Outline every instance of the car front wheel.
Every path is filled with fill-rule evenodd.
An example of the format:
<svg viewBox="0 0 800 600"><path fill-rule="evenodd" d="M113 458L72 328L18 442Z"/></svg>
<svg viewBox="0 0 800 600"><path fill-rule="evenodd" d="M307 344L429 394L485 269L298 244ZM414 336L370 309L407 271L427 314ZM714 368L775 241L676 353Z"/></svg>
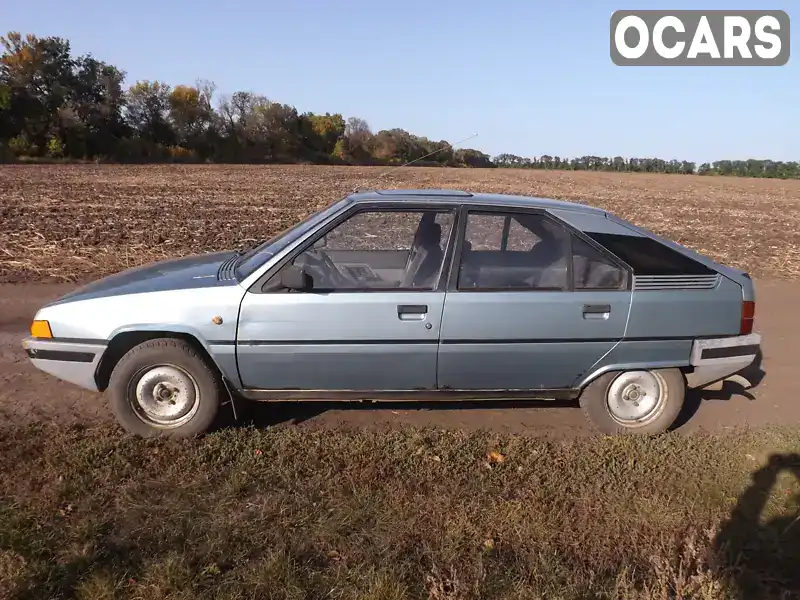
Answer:
<svg viewBox="0 0 800 600"><path fill-rule="evenodd" d="M134 347L123 356L113 370L109 382L108 391L111 408L119 422L129 433L143 437L164 435L174 437L187 437L207 431L216 417L220 403L221 380L216 372L192 345L183 340L167 338L149 340Z"/></svg>
<svg viewBox="0 0 800 600"><path fill-rule="evenodd" d="M642 370L606 373L593 381L585 387L579 399L580 406L592 424L600 431L607 434L635 433L646 434L657 434L667 431L675 422L683 406L686 386L684 377L679 369Z"/></svg>

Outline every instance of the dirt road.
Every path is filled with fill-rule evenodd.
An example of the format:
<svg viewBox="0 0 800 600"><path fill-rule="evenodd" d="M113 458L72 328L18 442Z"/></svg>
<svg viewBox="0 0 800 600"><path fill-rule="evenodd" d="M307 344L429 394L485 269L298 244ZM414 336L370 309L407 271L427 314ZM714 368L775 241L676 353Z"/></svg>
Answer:
<svg viewBox="0 0 800 600"><path fill-rule="evenodd" d="M800 396L796 389L797 368L800 364L800 320L796 312L800 302L800 283L759 281L757 285L756 330L763 334L763 379L755 388L744 393L742 389L690 396L679 430L714 429L771 423L800 423ZM591 433L583 416L573 403L497 404L477 403L454 405L387 404L346 406L334 404L300 404L238 407L248 422L266 424L290 421L312 426L329 426L341 424L360 427L379 425L400 426L408 424L449 428L490 428L494 430L554 435L580 435ZM87 392L38 371L31 366L19 345L36 310L44 303L68 291L72 286L48 284L0 284L0 418L6 424L47 420L94 423L111 421L112 417L101 395Z"/></svg>

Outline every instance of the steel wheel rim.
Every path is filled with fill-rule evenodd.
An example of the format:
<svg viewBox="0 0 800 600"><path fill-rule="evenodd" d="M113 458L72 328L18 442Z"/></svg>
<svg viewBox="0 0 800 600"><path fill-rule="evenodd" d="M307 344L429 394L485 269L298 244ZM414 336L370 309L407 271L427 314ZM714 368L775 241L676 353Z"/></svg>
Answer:
<svg viewBox="0 0 800 600"><path fill-rule="evenodd" d="M181 367L169 364L145 367L133 378L129 390L129 401L136 416L149 425L159 428L169 429L181 426L192 418L199 408L200 394L199 386L194 377Z"/></svg>
<svg viewBox="0 0 800 600"><path fill-rule="evenodd" d="M619 375L609 386L606 396L607 409L610 415L617 423L629 427L643 426L658 418L666 406L667 390L666 384L660 374L650 371L630 371Z"/></svg>

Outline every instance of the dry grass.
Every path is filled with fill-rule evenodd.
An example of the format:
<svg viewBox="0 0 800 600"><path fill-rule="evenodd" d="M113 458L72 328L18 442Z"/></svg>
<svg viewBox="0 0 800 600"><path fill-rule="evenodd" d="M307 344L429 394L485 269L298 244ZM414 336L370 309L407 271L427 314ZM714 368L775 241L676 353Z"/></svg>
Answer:
<svg viewBox="0 0 800 600"><path fill-rule="evenodd" d="M121 436L110 428L87 430L37 426L0 430L0 595L5 598L328 598L465 600L469 598L535 598L704 599L773 598L800 593L800 525L791 526L800 508L800 456L788 454L800 446L797 430L777 429L715 437L703 435L644 438L591 438L566 441L421 430L386 432L298 430L290 427L219 432L199 440L145 441Z"/></svg>
<svg viewBox="0 0 800 600"><path fill-rule="evenodd" d="M373 187L439 187L545 196L597 205L733 266L745 268L757 277L791 279L800 276L800 181L789 181L661 175L419 168L405 168L375 181L382 169L308 166L167 166L17 165L0 167L0 281L53 280L71 281L93 278L156 259L227 248L276 233L317 208L363 184Z"/></svg>

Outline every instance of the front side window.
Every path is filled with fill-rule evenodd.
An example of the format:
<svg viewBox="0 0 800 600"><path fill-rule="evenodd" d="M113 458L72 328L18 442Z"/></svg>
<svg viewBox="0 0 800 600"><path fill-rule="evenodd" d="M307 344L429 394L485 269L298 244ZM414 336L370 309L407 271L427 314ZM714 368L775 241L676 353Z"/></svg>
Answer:
<svg viewBox="0 0 800 600"><path fill-rule="evenodd" d="M444 259L445 249L454 218L453 212L441 210L387 210L375 209L358 212L320 238L309 248L301 253L292 261L293 265L301 267L312 277L314 290L370 290L433 289L438 282Z"/></svg>
<svg viewBox="0 0 800 600"><path fill-rule="evenodd" d="M565 228L549 218L539 214L486 212L468 212L458 277L458 290L564 290L569 288L569 233Z"/></svg>

